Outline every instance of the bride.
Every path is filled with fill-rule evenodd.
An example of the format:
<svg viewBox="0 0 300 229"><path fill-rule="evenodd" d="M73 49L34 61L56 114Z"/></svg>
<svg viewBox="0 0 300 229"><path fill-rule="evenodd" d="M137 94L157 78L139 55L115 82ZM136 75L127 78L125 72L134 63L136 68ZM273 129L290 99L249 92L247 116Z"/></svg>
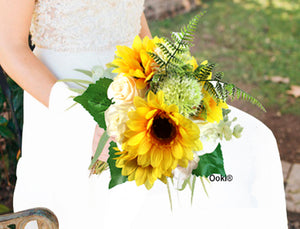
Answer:
<svg viewBox="0 0 300 229"><path fill-rule="evenodd" d="M97 143L101 130L95 128L96 124L90 115L79 105L66 110L73 102L70 97L77 94L69 90L70 85L56 81L60 79L73 78L86 79L84 75L73 69L90 69L96 65L104 65L113 60L116 45L131 45L134 37L138 34L142 37L151 35L143 11L144 0L30 0L26 1L12 0L0 0L0 63L5 70L24 90L24 120L22 154L17 167L17 182L14 195L14 211L37 207L47 207L57 215L61 229L92 228L180 228L185 227L208 228L287 228L285 204L281 166L276 141L271 131L255 118L233 107L231 113L233 117L238 117L239 123L244 126L243 137L228 144L222 142L226 171L233 176L232 182L212 182L206 185L210 196L207 197L200 183L196 184L193 206L190 202L190 194L188 190L180 192L171 187L173 210L171 212L167 189L164 185L157 183L150 192L130 181L108 191L109 171L105 171L99 176L89 176L88 168L91 157L92 145ZM36 47L33 54L28 47L27 40L29 29ZM108 157L102 154L102 159Z"/></svg>

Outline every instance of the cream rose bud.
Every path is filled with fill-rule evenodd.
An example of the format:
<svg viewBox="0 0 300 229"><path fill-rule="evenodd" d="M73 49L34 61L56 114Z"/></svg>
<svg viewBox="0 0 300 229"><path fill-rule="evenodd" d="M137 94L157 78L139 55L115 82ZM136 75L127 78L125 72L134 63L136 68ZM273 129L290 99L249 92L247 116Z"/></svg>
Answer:
<svg viewBox="0 0 300 229"><path fill-rule="evenodd" d="M122 74L119 74L118 76L114 78L113 82L110 85L107 92L108 98L113 99L114 102L119 103L132 103L135 96L138 96L138 92L136 88L135 80L131 77L127 77Z"/></svg>
<svg viewBox="0 0 300 229"><path fill-rule="evenodd" d="M195 152L194 155L194 159L191 161L189 161L188 166L185 168L179 166L177 167L181 174L181 178L184 180L188 178L191 175L192 171L198 167L199 157Z"/></svg>
<svg viewBox="0 0 300 229"><path fill-rule="evenodd" d="M134 110L135 108L133 104L131 103L125 103L117 104L118 103L111 105L105 112L105 119L107 127L107 132L109 136L113 136L115 137L117 142L121 143L123 139L123 135L126 130L127 126L126 127L126 122L129 118L128 117L128 112Z"/></svg>

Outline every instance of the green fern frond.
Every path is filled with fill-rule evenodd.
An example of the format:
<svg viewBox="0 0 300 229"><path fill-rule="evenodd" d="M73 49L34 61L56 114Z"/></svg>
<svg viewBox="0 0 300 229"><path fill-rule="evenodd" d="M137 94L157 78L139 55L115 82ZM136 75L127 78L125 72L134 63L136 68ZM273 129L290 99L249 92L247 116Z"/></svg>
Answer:
<svg viewBox="0 0 300 229"><path fill-rule="evenodd" d="M220 100L220 97L213 84L208 81L205 81L204 86L203 84L203 88L217 101L218 104Z"/></svg>
<svg viewBox="0 0 300 229"><path fill-rule="evenodd" d="M193 39L193 34L194 34L197 28L197 26L201 17L202 17L204 13L200 13L202 14L197 15L189 22L187 26L183 26L183 28L181 30L180 38L181 37L183 38L181 39L183 43L184 44L188 45L191 44L194 38Z"/></svg>
<svg viewBox="0 0 300 229"><path fill-rule="evenodd" d="M175 51L177 47L176 47L175 43L176 45L177 42L174 43L167 38L163 38L165 44L170 50Z"/></svg>
<svg viewBox="0 0 300 229"><path fill-rule="evenodd" d="M215 64L210 64L206 65L202 66L204 65L202 65L197 68L194 73L194 77L199 81L206 80L211 74L215 66Z"/></svg>
<svg viewBox="0 0 300 229"><path fill-rule="evenodd" d="M158 55L156 53L148 52L149 56L158 64L160 68L163 68L166 64L166 62Z"/></svg>
<svg viewBox="0 0 300 229"><path fill-rule="evenodd" d="M215 74L214 75L212 78L212 79L216 80L220 80L219 81L223 79L224 75L224 72L218 72Z"/></svg>
<svg viewBox="0 0 300 229"><path fill-rule="evenodd" d="M222 99L224 101L225 101L227 97L226 98L226 93L225 91L227 90L223 90L222 84L218 81L216 84L215 88L218 94Z"/></svg>
<svg viewBox="0 0 300 229"><path fill-rule="evenodd" d="M169 63L171 63L174 59L176 55L176 54L181 53L191 46L193 39L193 35L196 30L196 28L202 14L198 14L200 15L195 16L188 24L187 26L183 26L180 33L173 33L172 36L173 41L175 46L171 46L173 51L171 55L167 57L166 66L166 71L168 71Z"/></svg>
<svg viewBox="0 0 300 229"><path fill-rule="evenodd" d="M157 45L162 52L165 56L171 56L173 51L172 48L172 46L166 47L168 46L162 43L158 43ZM170 49L172 50L169 50Z"/></svg>
<svg viewBox="0 0 300 229"><path fill-rule="evenodd" d="M232 99L232 100L236 98L239 99L241 98L242 100L247 101L253 104L254 105L258 106L259 108L265 112L267 112L266 111L262 104L255 98L241 89L237 87L233 84L229 84L225 83L224 85L224 89L228 92Z"/></svg>

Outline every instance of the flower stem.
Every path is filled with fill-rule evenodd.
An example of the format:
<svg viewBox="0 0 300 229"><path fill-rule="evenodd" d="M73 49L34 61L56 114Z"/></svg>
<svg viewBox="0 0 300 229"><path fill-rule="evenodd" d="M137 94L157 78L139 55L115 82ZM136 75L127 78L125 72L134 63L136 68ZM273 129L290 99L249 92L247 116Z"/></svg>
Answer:
<svg viewBox="0 0 300 229"><path fill-rule="evenodd" d="M102 135L100 139L94 156L89 167L89 169L91 169L97 161L97 160L101 154L103 150L105 145L109 139L109 135L108 137L106 130Z"/></svg>

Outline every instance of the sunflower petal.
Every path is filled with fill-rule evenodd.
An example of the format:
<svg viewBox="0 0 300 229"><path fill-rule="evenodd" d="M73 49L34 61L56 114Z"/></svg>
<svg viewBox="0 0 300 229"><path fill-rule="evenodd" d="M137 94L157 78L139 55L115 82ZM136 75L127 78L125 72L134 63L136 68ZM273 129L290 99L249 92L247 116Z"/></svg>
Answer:
<svg viewBox="0 0 300 229"><path fill-rule="evenodd" d="M181 145L182 144L177 144L179 143L175 144L174 145L172 152L173 156L178 159L182 158L183 154L183 149Z"/></svg>
<svg viewBox="0 0 300 229"><path fill-rule="evenodd" d="M150 154L151 154L151 163L152 167L157 168L155 167L159 167L163 159L163 153L164 155L163 149L165 148L160 149L160 147L152 147Z"/></svg>
<svg viewBox="0 0 300 229"><path fill-rule="evenodd" d="M136 80L136 85L137 89L143 89L149 84L146 83L144 78L139 78L141 79Z"/></svg>
<svg viewBox="0 0 300 229"><path fill-rule="evenodd" d="M128 145L133 146L134 146L138 145L145 136L146 135L146 131L142 131L144 132L141 132L137 134L136 135L131 137L128 141Z"/></svg>
<svg viewBox="0 0 300 229"><path fill-rule="evenodd" d="M138 147L137 153L139 154L137 155L143 155L147 153L148 153L152 146L151 142L146 138L145 140L144 138L143 142L142 140Z"/></svg>
<svg viewBox="0 0 300 229"><path fill-rule="evenodd" d="M140 167L136 170L135 178L137 186L139 186L145 183L146 182L147 174L147 169Z"/></svg>
<svg viewBox="0 0 300 229"><path fill-rule="evenodd" d="M122 174L123 176L127 176L131 174L137 169L137 165L136 160L131 160L129 161L125 164L125 165L122 170Z"/></svg>
<svg viewBox="0 0 300 229"><path fill-rule="evenodd" d="M139 154L137 162L139 166L145 167L150 165L151 162L150 159L149 153L141 155L140 156Z"/></svg>
<svg viewBox="0 0 300 229"><path fill-rule="evenodd" d="M134 50L135 51L138 53L141 51L142 47L142 43L141 39L138 35L136 36L135 36L132 47Z"/></svg>

